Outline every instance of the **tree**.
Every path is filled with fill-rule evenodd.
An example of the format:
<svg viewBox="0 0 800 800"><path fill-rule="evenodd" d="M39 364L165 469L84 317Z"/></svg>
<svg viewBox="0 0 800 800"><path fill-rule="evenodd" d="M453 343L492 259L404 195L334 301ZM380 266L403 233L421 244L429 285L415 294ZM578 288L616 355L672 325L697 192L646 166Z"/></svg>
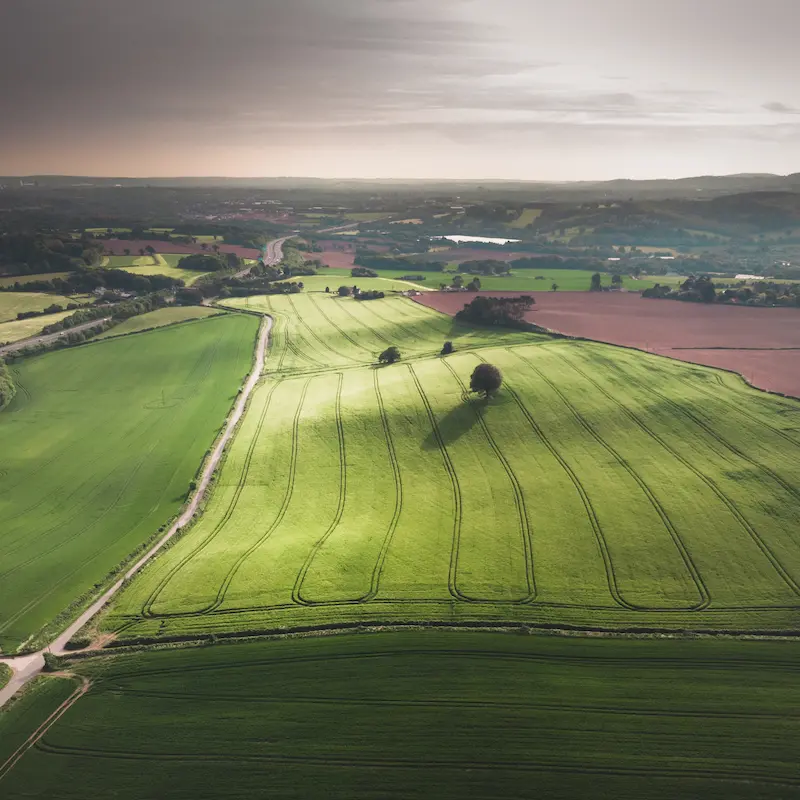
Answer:
<svg viewBox="0 0 800 800"><path fill-rule="evenodd" d="M590 291L602 291L601 277L600 273L594 273L591 278Z"/></svg>
<svg viewBox="0 0 800 800"><path fill-rule="evenodd" d="M156 251L154 247L151 245L149 245L145 247L145 249L146 253L151 256L155 255Z"/></svg>
<svg viewBox="0 0 800 800"><path fill-rule="evenodd" d="M339 287L338 292L339 297L346 297L350 296L351 292L351 287L343 285Z"/></svg>
<svg viewBox="0 0 800 800"><path fill-rule="evenodd" d="M207 250L208 247L207 243L204 242L200 244L202 250Z"/></svg>
<svg viewBox="0 0 800 800"><path fill-rule="evenodd" d="M558 291L558 284L554 282L551 286L551 291L556 292Z"/></svg>
<svg viewBox="0 0 800 800"><path fill-rule="evenodd" d="M130 256L131 251L130 248L124 248L124 252L123 250L125 256Z"/></svg>
<svg viewBox="0 0 800 800"><path fill-rule="evenodd" d="M441 351L441 355L446 355L450 354L454 352L454 347L452 341L445 341Z"/></svg>
<svg viewBox="0 0 800 800"><path fill-rule="evenodd" d="M481 283L479 277L474 277L467 287L467 291L475 292L479 291L481 287Z"/></svg>
<svg viewBox="0 0 800 800"><path fill-rule="evenodd" d="M325 292L328 293L330 293L330 287L328 286L325 287Z"/></svg>
<svg viewBox="0 0 800 800"><path fill-rule="evenodd" d="M487 399L499 389L502 383L502 376L500 371L496 366L486 363L482 363L475 367L470 380L470 390L483 395Z"/></svg>
<svg viewBox="0 0 800 800"><path fill-rule="evenodd" d="M399 349L395 346L390 346L380 354L379 359L380 363L392 364L399 360L401 356Z"/></svg>
<svg viewBox="0 0 800 800"><path fill-rule="evenodd" d="M225 255L226 263L228 268L234 270L239 270L241 267L241 260L237 254L233 252L230 252Z"/></svg>
<svg viewBox="0 0 800 800"><path fill-rule="evenodd" d="M452 280L452 286L460 289L463 285L463 276L459 274L455 274Z"/></svg>
<svg viewBox="0 0 800 800"><path fill-rule="evenodd" d="M175 300L176 304L185 306L192 305L201 305L203 301L203 295L199 289L186 287L179 289L176 293Z"/></svg>
<svg viewBox="0 0 800 800"><path fill-rule="evenodd" d="M623 279L621 274L613 274L611 282L613 287L621 288L623 284Z"/></svg>

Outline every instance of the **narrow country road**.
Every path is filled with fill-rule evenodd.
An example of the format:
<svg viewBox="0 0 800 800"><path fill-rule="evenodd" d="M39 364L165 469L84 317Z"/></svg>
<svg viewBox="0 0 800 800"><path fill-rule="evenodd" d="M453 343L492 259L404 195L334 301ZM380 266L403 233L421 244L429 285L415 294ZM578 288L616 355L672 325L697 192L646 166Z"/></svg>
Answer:
<svg viewBox="0 0 800 800"><path fill-rule="evenodd" d="M225 448L233 436L235 428L242 416L247 402L262 374L273 321L271 317L265 316L259 331L253 368L226 424L224 431L204 467L196 489L184 511L159 541L151 548L118 580L49 645L36 653L17 657L0 658L0 662L9 666L15 672L7 686L0 690L0 709L20 689L42 671L44 664L44 653L48 651L57 655L64 654L67 642L88 622L92 619L121 588L124 582L128 580L159 552L165 544L193 519L205 495L213 473L217 467Z"/></svg>
<svg viewBox="0 0 800 800"><path fill-rule="evenodd" d="M56 333L31 337L0 347L0 356L32 345L41 343L46 344L51 342L70 333L83 331L101 324L108 321L110 317L98 319L72 327Z"/></svg>

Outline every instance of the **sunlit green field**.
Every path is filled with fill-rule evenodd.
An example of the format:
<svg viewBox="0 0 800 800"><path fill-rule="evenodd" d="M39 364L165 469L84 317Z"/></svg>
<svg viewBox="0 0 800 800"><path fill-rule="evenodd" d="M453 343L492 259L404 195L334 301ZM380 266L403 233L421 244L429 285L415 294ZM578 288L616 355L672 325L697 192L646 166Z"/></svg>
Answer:
<svg viewBox="0 0 800 800"><path fill-rule="evenodd" d="M144 276L161 275L183 280L188 286L206 273L193 270L181 269L178 265L184 254L156 254L152 256L107 256L109 268L120 268L131 273Z"/></svg>
<svg viewBox="0 0 800 800"><path fill-rule="evenodd" d="M227 316L47 354L19 362L13 369L18 388L14 401L0 413L0 646L8 653L41 629L153 535L179 508L200 463L233 402L244 375L249 371L258 319L241 315Z"/></svg>
<svg viewBox="0 0 800 800"><path fill-rule="evenodd" d="M22 312L35 311L39 312L54 304L61 305L64 309L72 301L70 298L58 295L28 292L0 292L0 323L16 320L18 314ZM40 323L40 328L48 322L44 321Z"/></svg>
<svg viewBox="0 0 800 800"><path fill-rule="evenodd" d="M76 669L93 681L91 688L0 781L0 794L9 800L44 796L79 800L111 793L121 800L148 798L355 798L574 798L760 800L796 797L800 787L797 759L800 695L796 642L647 641L419 631L265 642L146 653L80 662ZM25 716L0 713L0 765L5 748L21 740L75 685L50 679L49 698L39 694Z"/></svg>
<svg viewBox="0 0 800 800"><path fill-rule="evenodd" d="M221 313L218 309L201 306L170 306L130 318L96 337L95 340L113 337L194 320L204 319Z"/></svg>
<svg viewBox="0 0 800 800"><path fill-rule="evenodd" d="M233 300L228 305L271 313L276 320L266 377L255 393L203 517L181 541L149 566L122 595L102 624L122 639L381 621L513 621L533 624L635 629L796 630L800 605L800 458L800 405L749 390L733 375L603 345L552 339L527 333L469 328L401 297L364 302L315 294ZM488 403L467 395L470 373L483 360L498 365L506 378L499 395ZM402 362L376 369L377 354L392 343L402 350ZM444 359L437 355L444 340L453 340L457 353Z"/></svg>

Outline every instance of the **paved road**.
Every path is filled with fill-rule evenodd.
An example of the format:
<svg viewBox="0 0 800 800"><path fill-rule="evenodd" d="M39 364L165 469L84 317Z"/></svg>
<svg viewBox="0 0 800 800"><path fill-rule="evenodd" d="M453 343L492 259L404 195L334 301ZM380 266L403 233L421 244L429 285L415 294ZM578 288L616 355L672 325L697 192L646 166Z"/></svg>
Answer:
<svg viewBox="0 0 800 800"><path fill-rule="evenodd" d="M0 356L32 345L41 343L46 344L64 336L69 333L82 331L99 325L107 321L111 318L109 317L91 321L56 333L32 337L18 341L0 348Z"/></svg>
<svg viewBox="0 0 800 800"><path fill-rule="evenodd" d="M273 319L265 316L259 333L254 366L224 430L204 468L196 490L184 511L163 537L110 588L48 646L34 654L16 657L0 658L0 662L12 667L14 674L8 685L0 691L0 708L23 686L41 672L44 662L44 653L48 651L58 655L64 654L67 642L88 622L92 619L121 588L124 582L128 580L156 555L158 551L194 517L200 504L204 497L214 471L217 467L224 450L232 437L236 426L243 415L246 403L262 373Z"/></svg>
<svg viewBox="0 0 800 800"><path fill-rule="evenodd" d="M280 262L283 258L283 254L282 247L285 241L293 236L287 236L268 242L266 246L263 260L266 265L274 265ZM236 277L246 277L250 272L253 265L250 265L236 274Z"/></svg>

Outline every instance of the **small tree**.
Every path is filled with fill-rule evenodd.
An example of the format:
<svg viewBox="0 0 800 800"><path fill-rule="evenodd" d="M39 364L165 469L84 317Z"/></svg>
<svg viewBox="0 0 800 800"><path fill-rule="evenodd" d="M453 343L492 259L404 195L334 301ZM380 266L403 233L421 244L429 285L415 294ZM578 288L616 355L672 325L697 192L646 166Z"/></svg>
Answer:
<svg viewBox="0 0 800 800"><path fill-rule="evenodd" d="M554 282L551 286L551 291L556 292L557 292L559 287L558 287L557 283Z"/></svg>
<svg viewBox="0 0 800 800"><path fill-rule="evenodd" d="M600 273L594 273L591 278L590 291L602 291L601 277Z"/></svg>
<svg viewBox="0 0 800 800"><path fill-rule="evenodd" d="M325 287L325 292L328 293L330 293L330 287L328 286Z"/></svg>
<svg viewBox="0 0 800 800"><path fill-rule="evenodd" d="M454 352L454 347L452 341L446 341L443 346L441 351L441 355L446 355L450 354Z"/></svg>
<svg viewBox="0 0 800 800"><path fill-rule="evenodd" d="M344 285L339 287L338 292L339 297L347 297L351 295L351 290L349 286L344 286Z"/></svg>
<svg viewBox="0 0 800 800"><path fill-rule="evenodd" d="M145 247L145 249L146 253L151 256L155 255L156 251L154 247L151 245L149 245Z"/></svg>
<svg viewBox="0 0 800 800"><path fill-rule="evenodd" d="M486 363L482 363L475 367L470 380L470 390L483 395L487 399L499 389L502 384L502 376L500 371L496 366Z"/></svg>
<svg viewBox="0 0 800 800"><path fill-rule="evenodd" d="M621 274L613 274L611 283L613 287L621 288L623 283L623 279Z"/></svg>
<svg viewBox="0 0 800 800"><path fill-rule="evenodd" d="M479 291L481 287L481 283L479 277L474 277L470 282L467 287L467 291L475 292Z"/></svg>
<svg viewBox="0 0 800 800"><path fill-rule="evenodd" d="M395 346L390 346L380 354L379 359L380 363L392 364L399 360L401 356L399 349Z"/></svg>
<svg viewBox="0 0 800 800"><path fill-rule="evenodd" d="M452 286L459 288L463 287L464 280L461 274L455 274L452 280Z"/></svg>

